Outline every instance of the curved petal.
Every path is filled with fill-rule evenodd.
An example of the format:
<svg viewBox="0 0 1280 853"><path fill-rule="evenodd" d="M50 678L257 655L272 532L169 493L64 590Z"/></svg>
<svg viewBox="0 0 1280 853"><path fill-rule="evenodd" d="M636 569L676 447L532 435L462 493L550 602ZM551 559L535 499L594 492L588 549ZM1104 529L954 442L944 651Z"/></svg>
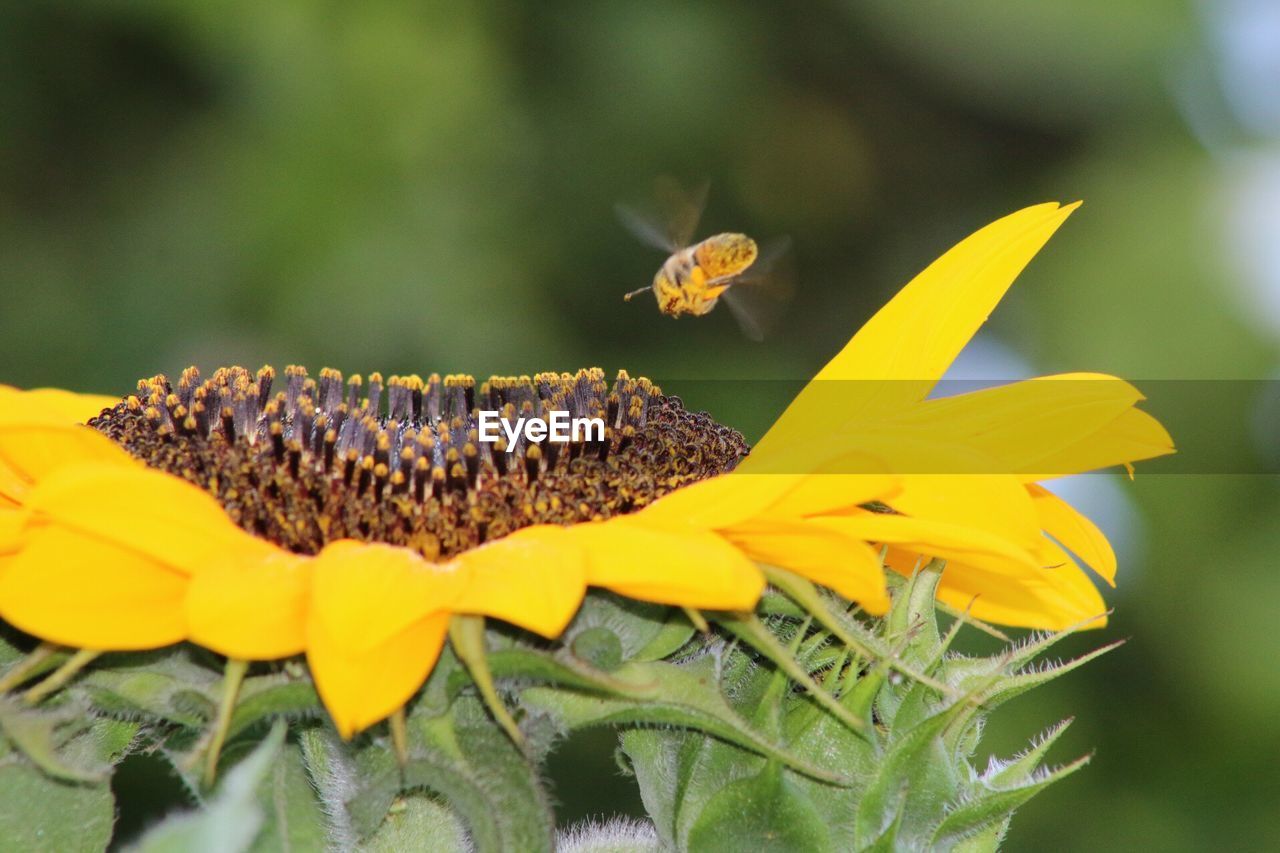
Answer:
<svg viewBox="0 0 1280 853"><path fill-rule="evenodd" d="M9 558L0 578L0 616L17 627L44 640L78 648L101 650L129 650L155 648L183 640L187 632L182 605L188 577L167 567L135 549L78 530L54 524L38 524L28 530L21 551Z"/></svg>
<svg viewBox="0 0 1280 853"><path fill-rule="evenodd" d="M468 583L452 607L455 612L496 617L551 639L560 635L580 606L586 590L586 555L578 541L560 526L540 525L521 530L458 556Z"/></svg>
<svg viewBox="0 0 1280 853"><path fill-rule="evenodd" d="M467 585L467 577L458 563L437 564L428 562L411 550L387 545L340 540L325 547L312 563L311 605L307 630L320 629L327 636L345 644L351 654L363 653L382 645L426 616L450 610Z"/></svg>
<svg viewBox="0 0 1280 853"><path fill-rule="evenodd" d="M448 630L449 613L437 612L421 618L382 640L379 644L356 651L346 637L329 633L322 618L309 620L307 659L317 690L341 736L348 739L361 730L383 719L405 704L426 680L439 656ZM322 611L340 604L325 599L319 604Z"/></svg>
<svg viewBox="0 0 1280 853"><path fill-rule="evenodd" d="M25 415L0 421L0 508L19 506L35 484L61 468L91 462L125 466L138 464L127 453L104 436L89 428L69 423L53 423Z"/></svg>
<svg viewBox="0 0 1280 853"><path fill-rule="evenodd" d="M723 535L754 560L786 569L832 589L847 599L858 603L872 615L887 613L890 602L885 584L884 571L877 553L862 540L848 536L836 529L806 521L776 520L757 520L725 531Z"/></svg>
<svg viewBox="0 0 1280 853"><path fill-rule="evenodd" d="M1077 206L1049 203L1029 207L994 222L965 239L932 263L875 314L797 397L760 442L752 455L772 453L771 447L815 440L825 431L839 424L870 420L876 412L890 411L920 401L990 314L1012 282Z"/></svg>
<svg viewBox="0 0 1280 853"><path fill-rule="evenodd" d="M1029 463L1028 468L1042 473L1024 475L1020 478L1025 482L1052 478L1066 474L1087 472L1170 454L1176 452L1172 438L1165 428L1154 417L1138 409L1129 409L1092 435L1058 451Z"/></svg>
<svg viewBox="0 0 1280 853"><path fill-rule="evenodd" d="M720 537L708 532L654 527L626 517L608 521L583 523L567 529L582 545L588 557L587 582L639 600L705 609L748 610L753 608L764 588L764 580L756 566L737 549Z"/></svg>
<svg viewBox="0 0 1280 853"><path fill-rule="evenodd" d="M245 660L272 660L300 653L306 648L306 625L311 559L264 545L262 557L255 561L240 558L216 560L196 573L188 584L184 604L189 640L221 654Z"/></svg>
<svg viewBox="0 0 1280 853"><path fill-rule="evenodd" d="M813 519L813 523L838 531L851 538L897 546L932 557L963 562L981 561L990 571L1016 574L1039 567L1041 563L1033 552L1018 546L999 536L983 530L941 521L865 511Z"/></svg>
<svg viewBox="0 0 1280 853"><path fill-rule="evenodd" d="M1062 545L1076 555L1109 584L1114 587L1117 568L1117 561L1115 553L1106 537L1094 523L1061 498L1041 486L1031 485L1028 489L1037 511L1042 528Z"/></svg>
<svg viewBox="0 0 1280 853"><path fill-rule="evenodd" d="M1000 467L990 473L1022 474L1040 470L1035 463L1092 436L1144 398L1135 387L1119 378L1102 374L1076 373L1041 377L945 398L924 401L893 419L895 428L914 428L972 447L999 462Z"/></svg>
<svg viewBox="0 0 1280 853"><path fill-rule="evenodd" d="M938 592L938 598L957 609L967 609L976 618L1002 625L1047 630L1060 630L1088 623L1088 628L1100 628L1106 625L1106 604L1086 575L1066 554L1058 553L1053 561L1013 576L1004 571L994 572L979 565L953 560L946 562ZM895 547L889 547L885 564L902 574L909 574L925 559L920 554Z"/></svg>
<svg viewBox="0 0 1280 853"><path fill-rule="evenodd" d="M124 466L94 462L60 469L41 481L29 494L25 507L34 523L55 525L76 531L88 541L110 543L140 553L175 571L188 575L217 560L242 556L251 560L261 553L262 543L235 526L214 498L194 485L168 474L134 465Z"/></svg>

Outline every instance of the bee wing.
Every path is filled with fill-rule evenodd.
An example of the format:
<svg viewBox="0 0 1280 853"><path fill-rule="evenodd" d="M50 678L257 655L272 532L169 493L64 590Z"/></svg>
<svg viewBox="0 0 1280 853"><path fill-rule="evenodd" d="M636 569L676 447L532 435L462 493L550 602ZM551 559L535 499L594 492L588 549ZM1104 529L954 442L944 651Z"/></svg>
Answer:
<svg viewBox="0 0 1280 853"><path fill-rule="evenodd" d="M662 177L656 182L655 197L660 213L667 222L668 233L678 249L692 245L698 224L704 212L709 191L709 181L703 180L691 191L685 190L674 178Z"/></svg>
<svg viewBox="0 0 1280 853"><path fill-rule="evenodd" d="M627 205L615 203L615 212L623 226L644 244L667 253L673 253L679 250L679 246L674 243L666 228L659 224L654 217L643 213Z"/></svg>
<svg viewBox="0 0 1280 853"><path fill-rule="evenodd" d="M784 314L786 306L794 295L795 285L795 274L790 237L780 237L763 243L756 260L743 274L734 278L721 297L747 338L759 342L773 329Z"/></svg>
<svg viewBox="0 0 1280 853"><path fill-rule="evenodd" d="M652 194L641 205L615 204L615 211L622 224L643 243L667 253L672 254L692 244L693 237L705 205L710 182L703 182L692 192L687 192L673 179L664 177L656 180Z"/></svg>

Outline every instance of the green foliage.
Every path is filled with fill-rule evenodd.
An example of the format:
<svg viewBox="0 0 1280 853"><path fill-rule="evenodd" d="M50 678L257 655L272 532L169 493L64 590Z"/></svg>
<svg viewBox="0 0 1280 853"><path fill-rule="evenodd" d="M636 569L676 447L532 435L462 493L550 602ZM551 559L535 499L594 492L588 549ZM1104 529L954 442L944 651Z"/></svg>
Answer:
<svg viewBox="0 0 1280 853"><path fill-rule="evenodd" d="M343 742L329 724L304 667L294 661L255 667L243 684L230 721L219 777L210 791L199 781L212 737L221 677L218 661L194 647L102 657L67 686L33 707L14 694L0 703L0 831L34 849L104 849L108 842L133 843L138 850L394 849L576 851L994 849L1017 807L1088 760L1049 770L1042 761L1067 724L1056 725L1014 759L973 766L984 720L995 707L1105 651L1052 667L1032 663L1062 635L1035 637L982 658L948 651L963 622L942 633L933 600L939 573L931 568L898 585L890 614L872 625L850 617L842 602L780 576L776 579L810 614L772 593L759 617L721 615L710 634L696 633L683 613L593 592L561 643L552 649L508 628L469 622L453 634L466 651L445 651L426 685L405 711L405 739L397 746L385 725ZM562 737L593 726L620 732L620 758L638 786L650 821L584 825L558 834L541 766ZM112 838L112 768L134 751L158 752L172 763L175 784L184 784L195 808L169 816L136 839ZM16 647L5 646L3 662L10 673L22 662ZM484 662L479 684L470 676Z"/></svg>

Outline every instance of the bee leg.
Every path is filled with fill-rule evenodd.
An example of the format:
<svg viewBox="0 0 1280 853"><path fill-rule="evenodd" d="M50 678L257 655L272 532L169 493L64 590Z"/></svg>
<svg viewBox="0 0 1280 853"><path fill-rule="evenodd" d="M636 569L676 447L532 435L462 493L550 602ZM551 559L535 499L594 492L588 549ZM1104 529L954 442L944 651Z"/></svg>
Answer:
<svg viewBox="0 0 1280 853"><path fill-rule="evenodd" d="M634 297L652 289L649 285L624 294L624 301L628 302Z"/></svg>

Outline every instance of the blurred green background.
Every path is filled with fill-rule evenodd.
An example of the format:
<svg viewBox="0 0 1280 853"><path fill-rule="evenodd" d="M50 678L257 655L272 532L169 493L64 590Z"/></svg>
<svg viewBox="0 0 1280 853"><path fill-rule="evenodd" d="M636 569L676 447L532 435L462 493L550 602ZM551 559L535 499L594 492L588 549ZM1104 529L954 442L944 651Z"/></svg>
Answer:
<svg viewBox="0 0 1280 853"><path fill-rule="evenodd" d="M994 377L1072 369L1105 370L1135 379L1263 379L1280 373L1280 6L1267 0L1191 3L1168 0L870 0L800 4L753 2L362 3L7 2L0 18L0 381L126 393L139 376L223 363L331 365L350 372L527 372L595 365L659 377L677 394L680 379L808 377L897 287L954 241L1000 215L1041 200L1087 201L1011 293L966 361L968 374ZM1097 749L1093 766L1022 810L1007 841L1009 849L1258 849L1278 839L1280 690L1275 617L1280 596L1280 485L1276 477L1181 474L1120 481L1093 475L1068 487L1116 538L1124 558L1112 626L1075 647L1128 635L1124 648L1003 712L990 744L1005 755L1058 717L1076 715L1058 759ZM712 182L705 229L792 235L801 286L777 334L759 346L741 338L726 311L677 323L619 295L648 281L660 260L619 227L611 209L664 173ZM568 743L551 769L563 819L640 808L604 737ZM691 402L756 436L776 411L742 394ZM1222 449L1240 471L1274 450L1279 408L1259 402L1255 444ZM1179 416L1188 429L1212 435L1224 414L1189 402Z"/></svg>

